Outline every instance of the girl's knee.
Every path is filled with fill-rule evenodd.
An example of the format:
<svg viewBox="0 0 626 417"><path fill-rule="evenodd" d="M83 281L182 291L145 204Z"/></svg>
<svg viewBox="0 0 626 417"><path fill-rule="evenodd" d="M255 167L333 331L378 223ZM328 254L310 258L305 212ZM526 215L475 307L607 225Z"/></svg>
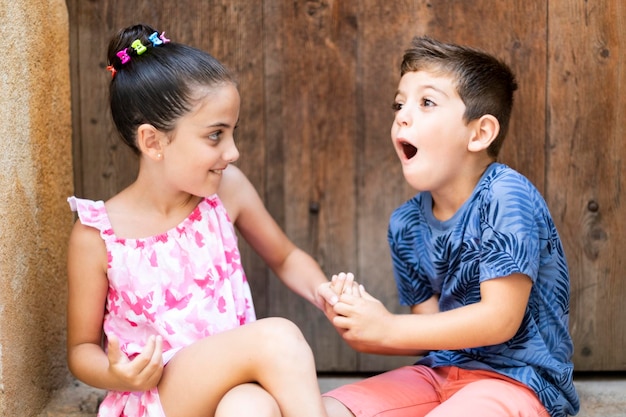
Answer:
<svg viewBox="0 0 626 417"><path fill-rule="evenodd" d="M290 320L278 317L259 320L258 323L262 325L261 330L266 340L273 340L277 342L280 341L284 343L298 343L306 340L305 339L300 329L292 322Z"/></svg>
<svg viewBox="0 0 626 417"><path fill-rule="evenodd" d="M282 318L276 317L259 320L258 322L260 329L259 342L263 341L273 353L275 355L288 355L286 356L297 355L301 361L303 355L312 356L312 351L298 326L289 320Z"/></svg>

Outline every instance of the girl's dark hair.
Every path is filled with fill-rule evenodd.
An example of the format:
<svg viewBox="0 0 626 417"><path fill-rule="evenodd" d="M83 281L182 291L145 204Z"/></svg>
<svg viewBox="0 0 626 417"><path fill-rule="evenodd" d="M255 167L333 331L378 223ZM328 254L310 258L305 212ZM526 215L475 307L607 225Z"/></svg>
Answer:
<svg viewBox="0 0 626 417"><path fill-rule="evenodd" d="M437 71L453 76L457 92L466 106L464 117L466 122L475 120L487 114L494 116L500 124L500 130L498 135L487 150L490 156L497 157L508 129L513 103L513 94L517 87L515 76L505 63L486 53L469 47L437 41L429 37L414 37L410 48L406 50L401 66L401 74L422 70Z"/></svg>
<svg viewBox="0 0 626 417"><path fill-rule="evenodd" d="M173 131L177 120L191 109L198 98L198 90L235 82L229 71L216 59L208 53L192 47L174 42L168 42L154 47L149 37L157 31L150 26L139 24L121 30L110 41L107 55L113 74L110 86L110 107L113 120L123 141L138 155L140 151L136 143L136 132L139 125L147 123L164 132ZM148 49L140 54L130 45L137 39ZM131 60L123 64L117 53L125 50Z"/></svg>

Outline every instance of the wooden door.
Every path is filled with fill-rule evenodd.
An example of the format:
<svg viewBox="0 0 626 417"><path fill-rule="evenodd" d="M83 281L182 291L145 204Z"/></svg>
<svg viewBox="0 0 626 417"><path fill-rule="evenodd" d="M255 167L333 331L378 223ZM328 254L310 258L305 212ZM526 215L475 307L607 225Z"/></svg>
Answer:
<svg viewBox="0 0 626 417"><path fill-rule="evenodd" d="M242 97L241 121L237 140L242 155L238 164L250 177L275 218L295 243L314 256L328 275L340 271L354 271L361 282L394 312L407 312L397 304L386 238L387 221L392 210L411 196L388 138L393 114L390 107L399 77L398 64L413 35L421 34L480 47L506 60L517 74L520 87L502 161L524 173L545 195L565 244L572 276L571 326L576 346L575 363L578 370L626 370L626 309L620 301L626 295L625 264L618 249L626 243L620 185L626 184L624 129L626 71L623 65L626 34L620 23L626 12L626 5L618 0L590 2L583 0L528 1L482 0L467 2L448 0L343 0L125 1L117 0L87 1L67 0L71 27L74 146L76 194L87 198L106 199L132 181L137 166L133 156L118 141L106 108L109 75L106 71L105 52L109 36L120 27L142 21L165 31L169 38L209 51L237 73ZM316 355L319 371L379 371L414 360L357 354L344 344L320 312L285 289L243 241L242 252L259 316L278 315L292 318L303 330Z"/></svg>

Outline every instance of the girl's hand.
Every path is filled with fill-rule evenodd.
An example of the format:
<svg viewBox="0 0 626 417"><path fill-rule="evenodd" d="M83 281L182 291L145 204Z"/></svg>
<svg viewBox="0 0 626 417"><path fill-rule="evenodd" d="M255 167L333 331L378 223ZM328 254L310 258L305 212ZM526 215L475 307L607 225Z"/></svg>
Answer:
<svg viewBox="0 0 626 417"><path fill-rule="evenodd" d="M337 314L334 307L340 300L341 296L348 291L352 293L352 288L354 284L354 277L352 273L341 273L332 276L331 281L319 285L317 292L318 297L322 297L322 309L329 321L334 324ZM335 326L335 328L342 337L346 330Z"/></svg>
<svg viewBox="0 0 626 417"><path fill-rule="evenodd" d="M346 273L341 272L341 273L332 276L331 283L331 288L335 294L339 297L343 294L352 294L354 291L356 283L354 279L354 275L350 272Z"/></svg>
<svg viewBox="0 0 626 417"><path fill-rule="evenodd" d="M354 280L354 275L351 273L343 273L343 272L336 275L333 275L331 281L319 285L317 292L317 297L322 299L325 304L324 311L333 306L338 302L342 294L349 293L358 292L358 286Z"/></svg>
<svg viewBox="0 0 626 417"><path fill-rule="evenodd" d="M156 387L160 380L163 372L164 367L162 357L162 336L150 336L146 344L141 353L131 360L121 351L119 340L116 336L112 335L108 337L108 349L109 371L118 382L121 389L115 389L121 391L146 391Z"/></svg>

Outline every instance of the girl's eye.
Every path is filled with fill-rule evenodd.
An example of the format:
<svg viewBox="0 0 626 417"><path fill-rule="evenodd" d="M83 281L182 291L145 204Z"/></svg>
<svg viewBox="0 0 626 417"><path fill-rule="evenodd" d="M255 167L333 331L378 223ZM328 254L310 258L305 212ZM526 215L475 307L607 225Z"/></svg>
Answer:
<svg viewBox="0 0 626 417"><path fill-rule="evenodd" d="M425 98L422 101L422 105L426 107L430 107L435 106L435 104L432 100Z"/></svg>
<svg viewBox="0 0 626 417"><path fill-rule="evenodd" d="M217 131L212 133L207 137L211 140L214 141L218 141L220 138L222 132L221 131Z"/></svg>
<svg viewBox="0 0 626 417"><path fill-rule="evenodd" d="M391 105L393 111L396 112L402 109L402 105L404 104L397 102L392 103L392 107Z"/></svg>

